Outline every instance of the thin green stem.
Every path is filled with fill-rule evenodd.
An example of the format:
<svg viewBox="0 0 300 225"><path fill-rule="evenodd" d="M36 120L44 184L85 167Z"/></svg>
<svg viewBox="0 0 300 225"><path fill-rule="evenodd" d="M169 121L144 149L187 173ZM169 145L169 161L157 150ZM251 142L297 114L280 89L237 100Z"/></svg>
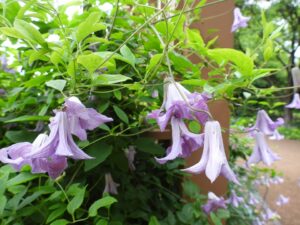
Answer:
<svg viewBox="0 0 300 225"><path fill-rule="evenodd" d="M120 0L117 0L116 5L116 9L113 19L110 30L109 31L107 35L107 39L109 40L111 34L114 28L116 17L118 13L119 9L119 4Z"/></svg>

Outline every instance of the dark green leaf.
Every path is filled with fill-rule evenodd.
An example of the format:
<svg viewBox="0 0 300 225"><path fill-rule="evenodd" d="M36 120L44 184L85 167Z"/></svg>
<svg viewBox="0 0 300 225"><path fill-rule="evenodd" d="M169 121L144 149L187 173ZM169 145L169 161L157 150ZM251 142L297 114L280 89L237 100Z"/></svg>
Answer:
<svg viewBox="0 0 300 225"><path fill-rule="evenodd" d="M127 115L123 110L118 107L119 106L114 105L113 108L118 117L124 122L128 124L129 122L128 116Z"/></svg>
<svg viewBox="0 0 300 225"><path fill-rule="evenodd" d="M105 161L105 160L112 152L112 146L108 145L104 143L98 143L91 145L86 152L91 156L95 158L90 160L85 160L85 164L84 169L86 171L88 171L92 169L100 164Z"/></svg>

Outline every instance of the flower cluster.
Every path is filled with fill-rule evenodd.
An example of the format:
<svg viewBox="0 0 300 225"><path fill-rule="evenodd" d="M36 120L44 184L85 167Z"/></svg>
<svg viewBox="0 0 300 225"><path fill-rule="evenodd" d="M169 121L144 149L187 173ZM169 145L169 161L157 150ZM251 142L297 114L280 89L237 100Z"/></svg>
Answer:
<svg viewBox="0 0 300 225"><path fill-rule="evenodd" d="M71 97L66 100L62 109L54 110L55 116L50 119L49 127L50 131L49 136L45 134L40 134L33 143L26 142L18 143L0 150L0 162L11 164L16 170L20 170L23 165L27 164L31 166L33 173L48 173L51 178L56 179L67 167L67 158L78 159L93 159L79 148L73 140L72 133L82 140L87 140L86 130L91 130L106 122L112 121L112 119L100 114L91 108L86 108L77 97Z"/></svg>
<svg viewBox="0 0 300 225"><path fill-rule="evenodd" d="M171 121L172 139L172 145L167 150L167 155L162 158L156 158L157 162L161 163L165 163L170 160L180 157L184 158L190 156L191 153L203 146L204 150L201 158L199 162L193 166L184 170L191 173L200 173L205 171L207 177L213 182L221 174L233 182L238 183L236 177L230 168L225 153L222 137L220 124L216 121L208 121L209 117L207 102L210 98L206 94L194 93L190 92L178 83L170 79L167 79L164 89L164 97L161 109L155 110L148 115L148 118L155 118L162 132L166 129L168 122ZM204 134L197 134L190 132L185 124L185 120L195 120L204 125L205 125Z"/></svg>

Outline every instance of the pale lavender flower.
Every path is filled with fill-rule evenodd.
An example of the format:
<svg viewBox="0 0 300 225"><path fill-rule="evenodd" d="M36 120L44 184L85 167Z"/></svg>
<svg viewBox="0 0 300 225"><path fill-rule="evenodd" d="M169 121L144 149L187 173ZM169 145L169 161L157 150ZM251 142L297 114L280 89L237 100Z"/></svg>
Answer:
<svg viewBox="0 0 300 225"><path fill-rule="evenodd" d="M245 202L243 201L245 200L241 197L237 196L236 192L233 190L232 192L231 190L231 194L229 198L229 199L226 200L227 205L228 204L230 204L234 207L238 207L240 204L241 203Z"/></svg>
<svg viewBox="0 0 300 225"><path fill-rule="evenodd" d="M69 121L67 117L67 113L63 111L55 111L55 117L51 118L51 121L49 125L50 131L49 137L45 143L41 147L36 149L27 156L33 158L45 158L53 156L53 155L58 156L62 156L69 157L75 159L91 159L91 157L85 153L78 147L74 141L70 130Z"/></svg>
<svg viewBox="0 0 300 225"><path fill-rule="evenodd" d="M227 178L227 179L236 183L239 183L234 173L231 169L229 165L226 157L222 139L221 128L219 122L215 121L209 121L205 123L204 140L204 145L202 157L198 163L190 167L183 170L190 173L194 173L198 174L204 171L206 175L210 180L213 183L220 174Z"/></svg>
<svg viewBox="0 0 300 225"><path fill-rule="evenodd" d="M105 176L105 187L103 193L103 194L106 193L113 194L117 195L118 193L117 188L119 185L118 183L114 182L113 177L112 179L111 173L106 173Z"/></svg>
<svg viewBox="0 0 300 225"><path fill-rule="evenodd" d="M280 194L276 202L277 207L278 206L282 206L288 203L289 203L289 198L284 196L285 195Z"/></svg>
<svg viewBox="0 0 300 225"><path fill-rule="evenodd" d="M95 109L91 108L86 108L78 98L73 96L67 99L66 100L64 106L69 120L69 124L71 133L75 135L81 140L85 140L87 139L87 135L86 130L92 130L101 125L107 122L113 121L113 119L105 116L97 112Z"/></svg>
<svg viewBox="0 0 300 225"><path fill-rule="evenodd" d="M256 122L254 126L247 129L247 132L248 130L253 137L257 131L260 131L266 135L271 136L269 135L273 135L276 130L278 126L280 126L284 124L284 120L281 118L277 118L276 122L275 120L274 122L268 115L265 110L259 110L257 114Z"/></svg>
<svg viewBox="0 0 300 225"><path fill-rule="evenodd" d="M292 102L286 105L285 107L288 108L300 109L300 97L299 93L295 93L293 97L293 98Z"/></svg>
<svg viewBox="0 0 300 225"><path fill-rule="evenodd" d="M277 212L274 211L269 208L267 208L266 210L265 208L265 213L262 214L262 218L266 221L277 219L281 218L280 217Z"/></svg>
<svg viewBox="0 0 300 225"><path fill-rule="evenodd" d="M270 140L283 140L284 139L284 135L281 134L277 131L279 130L275 130L272 136L269 137Z"/></svg>
<svg viewBox="0 0 300 225"><path fill-rule="evenodd" d="M240 10L239 8L235 8L233 13L234 15L234 20L232 25L231 32L235 32L237 29L247 27L248 23L248 22L250 19L250 17L246 17L242 15Z"/></svg>
<svg viewBox="0 0 300 225"><path fill-rule="evenodd" d="M255 225L265 225L265 222L259 218L255 218L255 219L252 224Z"/></svg>
<svg viewBox="0 0 300 225"><path fill-rule="evenodd" d="M284 180L282 177L276 176L272 178L270 179L272 180L270 180L272 184L281 184L285 181Z"/></svg>
<svg viewBox="0 0 300 225"><path fill-rule="evenodd" d="M155 89L152 93L151 96L153 98L158 98L159 94L158 90Z"/></svg>
<svg viewBox="0 0 300 225"><path fill-rule="evenodd" d="M264 134L261 132L257 132L255 137L256 141L256 143L253 151L251 156L249 158L247 163L248 165L257 163L261 161L265 164L269 166L275 161L280 159L278 155L271 150L268 146L266 142Z"/></svg>
<svg viewBox="0 0 300 225"><path fill-rule="evenodd" d="M221 208L226 209L227 207L226 202L223 197L219 197L214 194L215 193L209 192L208 195L208 200L206 204L202 206L203 211L208 215L212 212L216 211Z"/></svg>
<svg viewBox="0 0 300 225"><path fill-rule="evenodd" d="M6 91L4 89L0 88L0 96L7 94L6 93Z"/></svg>
<svg viewBox="0 0 300 225"><path fill-rule="evenodd" d="M250 192L248 203L251 205L255 205L259 204L259 201L257 197L251 193Z"/></svg>
<svg viewBox="0 0 300 225"><path fill-rule="evenodd" d="M130 171L134 171L136 169L134 163L135 156L136 152L134 147L133 146L129 146L128 149L125 150L125 154L127 158L128 162L128 166Z"/></svg>
<svg viewBox="0 0 300 225"><path fill-rule="evenodd" d="M203 134L195 134L190 132L183 121L174 117L171 119L172 135L172 144L167 150L167 154L165 157L161 158L156 158L156 161L161 164L163 164L170 160L172 160L178 157L180 157L184 158L190 156L192 152L193 152L200 148L203 144Z"/></svg>

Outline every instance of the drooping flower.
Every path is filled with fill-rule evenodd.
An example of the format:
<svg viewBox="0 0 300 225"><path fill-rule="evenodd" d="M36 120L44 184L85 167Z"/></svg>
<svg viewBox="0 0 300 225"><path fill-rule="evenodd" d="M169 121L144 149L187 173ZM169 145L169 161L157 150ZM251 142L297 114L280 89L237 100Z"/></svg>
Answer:
<svg viewBox="0 0 300 225"><path fill-rule="evenodd" d="M272 136L269 137L270 140L283 140L284 139L284 135L281 134L277 131L279 130L275 130Z"/></svg>
<svg viewBox="0 0 300 225"><path fill-rule="evenodd" d="M134 163L135 156L136 152L134 147L133 146L129 146L128 149L125 150L125 154L127 158L128 162L128 166L130 171L134 171L136 169Z"/></svg>
<svg viewBox="0 0 300 225"><path fill-rule="evenodd" d="M284 180L282 177L276 176L272 178L271 181L272 184L281 184L285 181Z"/></svg>
<svg viewBox="0 0 300 225"><path fill-rule="evenodd" d="M66 157L52 155L46 158L31 158L27 156L43 145L48 139L48 135L44 134L39 134L32 144L28 142L24 142L15 144L11 146L0 150L0 162L11 164L18 172L24 165L31 165L31 173L48 173L51 178L54 179L58 177L67 167L67 161Z"/></svg>
<svg viewBox="0 0 300 225"><path fill-rule="evenodd" d="M75 159L90 159L92 158L80 149L76 144L73 139L70 128L69 123L66 112L57 110L55 113L55 117L51 118L51 121L49 125L50 131L49 137L45 143L39 148L34 149L34 151L27 155L27 157L36 158L45 158L53 156L53 155L58 156L62 156L69 157Z"/></svg>
<svg viewBox="0 0 300 225"><path fill-rule="evenodd" d="M254 149L250 157L249 158L247 163L248 165L257 163L261 161L265 164L269 166L275 161L280 159L279 156L270 149L266 142L264 134L261 132L257 132L255 136L256 142Z"/></svg>
<svg viewBox="0 0 300 225"><path fill-rule="evenodd" d="M266 208L265 211L266 212L262 214L262 218L266 221L277 219L281 218L280 217L278 213L274 211L269 208Z"/></svg>
<svg viewBox="0 0 300 225"><path fill-rule="evenodd" d="M170 160L172 160L178 157L180 157L184 158L190 156L192 152L196 151L198 149L202 146L203 142L203 134L195 134L189 131L184 122L180 119L174 117L171 119L172 135L172 144L167 150L167 154L165 157L161 158L156 158L156 161L161 164L163 164Z"/></svg>
<svg viewBox="0 0 300 225"><path fill-rule="evenodd" d="M276 202L276 205L281 206L286 204L289 203L289 198L284 196L285 195L280 194Z"/></svg>
<svg viewBox="0 0 300 225"><path fill-rule="evenodd" d="M154 89L151 95L152 98L158 98L159 94L158 90L155 89L155 91Z"/></svg>
<svg viewBox="0 0 300 225"><path fill-rule="evenodd" d="M300 97L299 93L295 93L293 96L293 98L292 102L286 105L285 107L288 108L300 109Z"/></svg>
<svg viewBox="0 0 300 225"><path fill-rule="evenodd" d="M111 173L106 173L105 176L105 187L103 193L103 194L106 193L113 194L117 195L118 193L117 188L119 185L118 183L114 182L113 177L112 179Z"/></svg>
<svg viewBox="0 0 300 225"><path fill-rule="evenodd" d="M273 135L276 130L278 126L280 126L284 124L284 120L281 118L277 118L276 122L275 120L274 122L268 115L265 110L259 110L257 114L256 122L254 126L247 129L247 131L249 131L252 136L255 136L256 132L259 131L266 135L270 136Z"/></svg>
<svg viewBox="0 0 300 225"><path fill-rule="evenodd" d="M251 193L250 192L248 203L251 205L255 205L259 204L259 201L257 197Z"/></svg>
<svg viewBox="0 0 300 225"><path fill-rule="evenodd" d="M213 183L220 174L227 178L227 179L236 183L239 183L234 173L231 169L229 165L226 157L222 138L221 129L219 122L215 121L209 121L205 123L204 138L204 144L202 157L198 163L190 167L183 170L187 172L192 173L198 174L204 171L206 175L210 180Z"/></svg>
<svg viewBox="0 0 300 225"><path fill-rule="evenodd" d="M237 196L236 192L233 190L232 192L231 190L231 194L229 198L229 199L226 200L227 205L228 204L230 204L234 207L238 207L240 203L244 202L244 199L241 197Z"/></svg>
<svg viewBox="0 0 300 225"><path fill-rule="evenodd" d="M206 204L202 206L203 211L208 215L212 212L214 212L221 208L226 209L227 207L226 202L223 197L219 197L214 194L213 192L209 192L208 195L208 200Z"/></svg>
<svg viewBox="0 0 300 225"><path fill-rule="evenodd" d="M95 109L91 108L86 108L78 98L73 96L65 100L65 111L67 114L69 120L69 124L71 133L75 135L81 140L85 140L87 139L87 135L86 130L92 130L101 125L107 122L109 122L113 121L113 119L105 116L97 112Z"/></svg>
<svg viewBox="0 0 300 225"><path fill-rule="evenodd" d="M233 13L234 15L234 20L232 25L231 32L235 32L237 29L247 27L248 23L248 22L250 19L250 17L247 17L243 16L239 8L235 8Z"/></svg>

